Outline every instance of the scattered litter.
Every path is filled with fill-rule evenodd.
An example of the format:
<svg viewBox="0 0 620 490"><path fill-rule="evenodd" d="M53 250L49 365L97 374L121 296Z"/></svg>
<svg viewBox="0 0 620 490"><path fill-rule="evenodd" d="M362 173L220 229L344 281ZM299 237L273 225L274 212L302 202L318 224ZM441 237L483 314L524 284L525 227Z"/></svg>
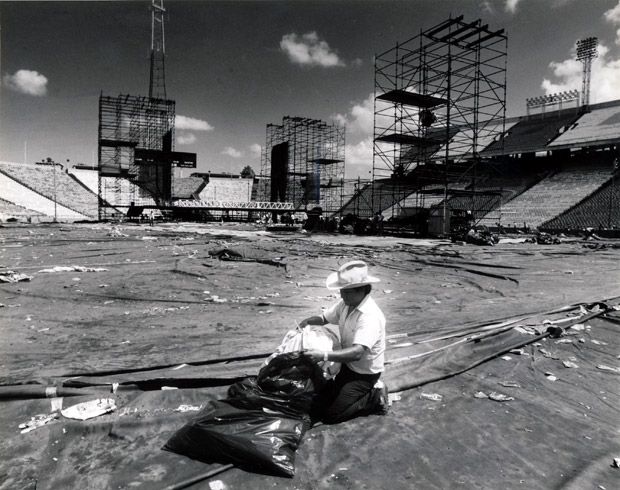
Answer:
<svg viewBox="0 0 620 490"><path fill-rule="evenodd" d="M71 406L61 411L61 412L64 417L81 420L85 420L99 416L113 411L117 408L114 399L103 398L88 401Z"/></svg>
<svg viewBox="0 0 620 490"><path fill-rule="evenodd" d="M521 386L517 383L513 381L502 381L498 383L504 387L517 388L521 388Z"/></svg>
<svg viewBox="0 0 620 490"><path fill-rule="evenodd" d="M564 366L564 367L569 368L576 368L580 367L574 362L570 361L564 361L562 362Z"/></svg>
<svg viewBox="0 0 620 490"><path fill-rule="evenodd" d="M43 269L38 271L40 273L44 273L67 272L102 272L109 270L105 268L97 268L99 267L94 268L90 267L78 266L72 265L74 266L56 266L52 268Z"/></svg>
<svg viewBox="0 0 620 490"><path fill-rule="evenodd" d="M488 398L494 401L500 402L511 401L515 399L514 397L505 395L505 394L500 393L496 392L493 392L489 393Z"/></svg>
<svg viewBox="0 0 620 490"><path fill-rule="evenodd" d="M201 410L203 406L202 405L198 406L183 404L174 410L176 412L181 412L181 413L193 411L199 411Z"/></svg>
<svg viewBox="0 0 620 490"><path fill-rule="evenodd" d="M554 374L550 372L546 372L545 374L546 378L550 381L556 381L557 379L557 378Z"/></svg>
<svg viewBox="0 0 620 490"><path fill-rule="evenodd" d="M399 393L388 393L388 403L390 406L393 402L402 400L401 399L401 394Z"/></svg>
<svg viewBox="0 0 620 490"><path fill-rule="evenodd" d="M473 395L474 397L479 399L488 398L488 395L480 390Z"/></svg>
<svg viewBox="0 0 620 490"><path fill-rule="evenodd" d="M114 303L114 300L107 300L102 304L106 305Z"/></svg>
<svg viewBox="0 0 620 490"><path fill-rule="evenodd" d="M433 393L423 393L421 394L421 398L422 398L433 401L442 401L443 397L441 394Z"/></svg>
<svg viewBox="0 0 620 490"><path fill-rule="evenodd" d="M107 284L101 284L97 287L102 288L104 288L110 286Z"/></svg>
<svg viewBox="0 0 620 490"><path fill-rule="evenodd" d="M49 327L45 327L47 328L43 328L36 331L39 333L43 333L41 332L49 331L50 329Z"/></svg>
<svg viewBox="0 0 620 490"><path fill-rule="evenodd" d="M217 295L214 295L204 298L204 302L205 301L216 303L224 303L228 301L226 298L221 298Z"/></svg>
<svg viewBox="0 0 620 490"><path fill-rule="evenodd" d="M223 481L219 480L214 480L209 482L209 486L210 490L226 490L226 486Z"/></svg>
<svg viewBox="0 0 620 490"><path fill-rule="evenodd" d="M13 271L9 270L2 274L0 274L0 282L7 283L11 283L27 281L31 281L32 277L25 274L17 273Z"/></svg>
<svg viewBox="0 0 620 490"><path fill-rule="evenodd" d="M573 331L584 331L586 328L584 324L576 324L569 328Z"/></svg>
<svg viewBox="0 0 620 490"><path fill-rule="evenodd" d="M618 373L620 373L620 368L616 367L613 367L605 365L597 365L596 367L601 370L606 371Z"/></svg>
<svg viewBox="0 0 620 490"><path fill-rule="evenodd" d="M599 341L594 339L590 339L592 340L590 341L596 345L602 345L604 346L609 344L607 342Z"/></svg>
<svg viewBox="0 0 620 490"><path fill-rule="evenodd" d="M572 339L562 338L564 339L560 339L554 342L557 344L566 343L573 343Z"/></svg>
<svg viewBox="0 0 620 490"><path fill-rule="evenodd" d="M539 351L544 357L556 360L557 360L560 358L556 355L551 353L545 349L541 348Z"/></svg>
<svg viewBox="0 0 620 490"><path fill-rule="evenodd" d="M386 289L382 291L386 294L390 294L394 291L392 290Z"/></svg>
<svg viewBox="0 0 620 490"><path fill-rule="evenodd" d="M620 468L620 458L613 458L613 460L612 467L616 468Z"/></svg>
<svg viewBox="0 0 620 490"><path fill-rule="evenodd" d="M512 358L511 356L506 355L504 356L503 356L500 358L506 361L510 361Z"/></svg>
<svg viewBox="0 0 620 490"><path fill-rule="evenodd" d="M34 416L27 422L19 424L18 429L23 429L19 432L23 434L29 432L37 428L47 424L53 421L58 418L58 413L52 413L50 414L39 414Z"/></svg>
<svg viewBox="0 0 620 490"><path fill-rule="evenodd" d="M527 354L523 348L520 348L516 349L511 349L509 352L513 354L524 356L527 355Z"/></svg>
<svg viewBox="0 0 620 490"><path fill-rule="evenodd" d="M140 238L143 240L155 240L159 239L156 237L148 236L144 236Z"/></svg>
<svg viewBox="0 0 620 490"><path fill-rule="evenodd" d="M164 391L169 390L176 390L179 388L177 387L171 386L167 386L163 385L165 386L161 386L160 390Z"/></svg>

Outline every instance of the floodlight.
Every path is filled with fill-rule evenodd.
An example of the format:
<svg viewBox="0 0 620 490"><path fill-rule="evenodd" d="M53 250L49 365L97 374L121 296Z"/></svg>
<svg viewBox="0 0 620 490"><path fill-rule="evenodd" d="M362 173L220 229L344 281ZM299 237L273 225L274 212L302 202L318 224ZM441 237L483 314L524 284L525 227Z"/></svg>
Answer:
<svg viewBox="0 0 620 490"><path fill-rule="evenodd" d="M597 56L597 52L598 40L596 37L589 37L582 40L577 40L577 60L582 61L582 60L591 59Z"/></svg>

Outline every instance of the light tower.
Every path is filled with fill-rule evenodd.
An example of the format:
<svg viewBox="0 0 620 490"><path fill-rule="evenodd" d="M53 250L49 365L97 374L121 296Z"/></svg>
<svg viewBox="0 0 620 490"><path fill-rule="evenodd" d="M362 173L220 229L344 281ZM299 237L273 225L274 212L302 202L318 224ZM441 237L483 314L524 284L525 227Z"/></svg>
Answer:
<svg viewBox="0 0 620 490"><path fill-rule="evenodd" d="M165 48L164 25L164 16L165 10L163 4L163 0L152 0L151 10L152 16L151 35L152 33L151 46L149 98L166 99L165 70Z"/></svg>
<svg viewBox="0 0 620 490"><path fill-rule="evenodd" d="M590 85L591 65L593 58L597 57L597 51L598 39L595 37L589 37L578 41L577 42L577 60L583 63L582 101L583 106L589 106Z"/></svg>

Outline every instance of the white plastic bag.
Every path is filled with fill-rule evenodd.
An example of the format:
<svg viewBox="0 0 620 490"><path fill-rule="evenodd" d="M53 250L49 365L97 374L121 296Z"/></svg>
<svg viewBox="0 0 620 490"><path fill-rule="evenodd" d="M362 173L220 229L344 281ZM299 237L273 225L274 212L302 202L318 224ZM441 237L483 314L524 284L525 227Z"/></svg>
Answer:
<svg viewBox="0 0 620 490"><path fill-rule="evenodd" d="M308 325L302 329L293 329L288 331L280 344L274 353L265 361L265 365L279 354L298 351L307 350L332 351L340 349L340 342L336 334L331 330L323 326L312 325ZM321 361L319 364L323 370L324 374L327 379L331 379L336 376L340 369L340 363L331 361Z"/></svg>

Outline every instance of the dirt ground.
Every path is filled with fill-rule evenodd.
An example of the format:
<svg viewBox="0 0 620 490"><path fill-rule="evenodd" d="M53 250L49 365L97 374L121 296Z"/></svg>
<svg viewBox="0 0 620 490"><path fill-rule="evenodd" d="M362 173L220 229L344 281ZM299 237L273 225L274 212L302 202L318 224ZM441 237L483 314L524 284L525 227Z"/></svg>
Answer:
<svg viewBox="0 0 620 490"><path fill-rule="evenodd" d="M49 384L49 380L76 373L134 369L272 352L295 322L320 311L338 298L323 286L326 275L348 260L363 259L369 263L372 273L382 279L372 294L387 316L387 334L412 333L421 334L472 323L543 312L571 304L595 302L620 296L620 242L571 238L558 245L519 244L518 236L492 247L455 244L448 241L330 234L270 233L252 225L175 223L158 225L106 224L3 225L0 229L0 275L12 271L30 276L31 280L0 284L0 385ZM610 488L620 481L620 469L597 470L596 479L583 474L596 457L620 450L618 427L618 374L598 373L597 392L588 393L586 377L578 402L562 394L561 385L554 385L555 396L572 408L550 409L550 419L529 420L530 411L514 405L483 404L462 394L518 369L498 358L462 375L418 389L404 391L388 417L311 429L298 453L298 474L293 480L251 475L235 468L218 477L227 488L549 488L587 481L585 488ZM0 488L34 488L46 453L29 449L46 428L22 436L16 426L33 414L23 412L22 420L11 420L16 408L0 401L4 437L0 445ZM600 421L597 434L579 438L585 448L557 447L584 424L584 406L590 407L586 416ZM533 366L522 363L523 385L530 383L520 396L534 404L545 395L544 386L532 384ZM607 348L600 347L609 364L618 365L618 331L608 333ZM90 488L125 488L126 482L99 476ZM223 249L236 250L246 261L224 261L209 253ZM443 404L420 399L421 392L444 392ZM558 451L545 461L557 461L555 468L541 469L539 455ZM570 475L571 466L586 452L593 459ZM14 448L16 441L24 445L22 457ZM52 270L59 266L79 268L69 271ZM211 488L204 482L191 488Z"/></svg>

